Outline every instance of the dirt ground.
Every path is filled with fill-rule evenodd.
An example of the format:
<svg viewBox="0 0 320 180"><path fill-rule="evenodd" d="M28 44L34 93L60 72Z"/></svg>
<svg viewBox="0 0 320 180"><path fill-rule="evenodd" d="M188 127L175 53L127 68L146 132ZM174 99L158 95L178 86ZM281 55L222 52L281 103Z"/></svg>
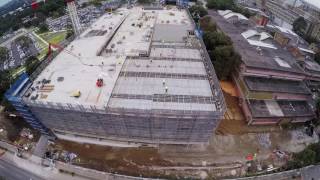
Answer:
<svg viewBox="0 0 320 180"><path fill-rule="evenodd" d="M128 175L150 177L171 178L176 176L183 177L187 176L192 178L209 177L216 178L245 175L245 165L247 161L246 159L248 155L256 154L256 160L265 167L271 164L279 166L286 162L286 159L280 159L275 157L273 151L278 149L289 153L293 151L301 150L309 143L317 141L317 137L310 137L306 136L294 137L292 133L288 131L284 131L280 133L251 133L240 135L217 135L212 137L208 145L198 146L199 145L188 146L162 145L158 148L150 148L146 147L136 148L127 148L111 147L77 143L60 140L56 142L55 148L65 150L77 154L78 158L74 163L78 165L103 171L124 174Z"/></svg>
<svg viewBox="0 0 320 180"><path fill-rule="evenodd" d="M34 150L36 143L39 139L40 137L40 133L32 128L29 124L24 121L22 117L11 117L3 111L0 111L0 139L23 149L26 154L26 155L30 157ZM26 137L22 137L21 138L20 133L23 128L28 128L33 136L32 140ZM27 150L25 149L27 146Z"/></svg>
<svg viewBox="0 0 320 180"><path fill-rule="evenodd" d="M140 148L127 148L111 147L86 144L75 143L70 141L58 140L55 147L60 150L64 150L75 153L79 157L75 164L85 167L91 168L103 171L112 172L136 176L144 175L142 176L152 177L156 177L160 176L160 173L155 172L149 169L149 167L156 166L166 167L167 166L173 166L174 164L160 157L160 155L155 148L142 147Z"/></svg>
<svg viewBox="0 0 320 180"><path fill-rule="evenodd" d="M224 95L227 106L227 111L225 114L224 118L219 125L216 131L216 134L221 135L238 135L250 133L254 133L273 132L280 132L281 130L279 126L248 126L242 111L240 107L239 106L239 101L237 97L231 95L231 94L224 92Z"/></svg>
<svg viewBox="0 0 320 180"><path fill-rule="evenodd" d="M2 129L2 132L0 132L0 139L11 142L14 142L19 136L19 132L23 129L21 128L26 127L30 128L29 124L26 123L22 118L18 117L8 117L5 113L0 111L0 129Z"/></svg>

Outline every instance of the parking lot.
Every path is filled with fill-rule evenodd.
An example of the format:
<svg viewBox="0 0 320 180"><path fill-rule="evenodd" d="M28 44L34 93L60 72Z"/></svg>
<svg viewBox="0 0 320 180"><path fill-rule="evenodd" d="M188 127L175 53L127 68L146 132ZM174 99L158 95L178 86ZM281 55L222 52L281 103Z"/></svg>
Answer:
<svg viewBox="0 0 320 180"><path fill-rule="evenodd" d="M104 9L105 8L100 8L93 6L89 6L84 8L78 9L78 15L83 28L86 28L105 12ZM47 18L46 22L49 28L49 31L54 31L52 32L60 31L68 29L68 27L71 27L71 21L68 15L69 14L67 14L60 17L54 19L52 18Z"/></svg>
<svg viewBox="0 0 320 180"><path fill-rule="evenodd" d="M0 71L3 70L19 67L19 66L24 65L27 59L32 56L37 56L37 55L41 49L41 48L31 33L29 33L25 35L28 39L29 37L32 42L26 47L25 47L21 44L22 43L17 41L17 38L12 40L9 44L8 42L5 47L9 50L9 57L0 68Z"/></svg>

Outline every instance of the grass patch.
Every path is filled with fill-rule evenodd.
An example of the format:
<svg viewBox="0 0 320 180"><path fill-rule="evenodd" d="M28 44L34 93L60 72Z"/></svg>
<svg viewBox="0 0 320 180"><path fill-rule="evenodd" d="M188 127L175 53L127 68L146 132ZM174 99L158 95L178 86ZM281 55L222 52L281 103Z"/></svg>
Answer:
<svg viewBox="0 0 320 180"><path fill-rule="evenodd" d="M58 44L64 40L65 40L67 35L67 31L60 31L62 32L51 33L53 32L45 33L40 35L43 39L49 43Z"/></svg>
<svg viewBox="0 0 320 180"><path fill-rule="evenodd" d="M44 56L45 58L48 52L48 47L47 47L43 49L37 57L41 62L44 58Z"/></svg>
<svg viewBox="0 0 320 180"><path fill-rule="evenodd" d="M20 67L14 69L10 71L11 77L14 79L19 76L19 75L25 71L25 67L24 66L20 66Z"/></svg>

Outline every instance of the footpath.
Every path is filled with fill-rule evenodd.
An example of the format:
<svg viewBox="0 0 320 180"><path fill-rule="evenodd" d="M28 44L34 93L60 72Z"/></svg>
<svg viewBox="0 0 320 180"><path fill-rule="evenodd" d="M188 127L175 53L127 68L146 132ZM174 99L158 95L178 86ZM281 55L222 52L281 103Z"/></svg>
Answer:
<svg viewBox="0 0 320 180"><path fill-rule="evenodd" d="M22 154L22 157L19 157L16 155L17 149L14 145L1 141L0 142L0 148L5 150L5 153L1 155L0 159L10 164L20 168L24 170L34 174L41 178L48 180L103 180L152 180L149 178L135 177L109 173L81 167L70 164L64 163L65 162L56 161L53 163L46 159L41 158L35 155Z"/></svg>
<svg viewBox="0 0 320 180"><path fill-rule="evenodd" d="M88 178L81 177L76 175L72 176L71 174L63 173L59 172L59 170L53 167L48 166L50 167L42 166L39 162L39 161L38 157L32 156L27 159L18 157L16 156L15 152L12 152L8 150L0 157L0 159L8 163L27 171L32 173L44 179L49 180L87 180Z"/></svg>

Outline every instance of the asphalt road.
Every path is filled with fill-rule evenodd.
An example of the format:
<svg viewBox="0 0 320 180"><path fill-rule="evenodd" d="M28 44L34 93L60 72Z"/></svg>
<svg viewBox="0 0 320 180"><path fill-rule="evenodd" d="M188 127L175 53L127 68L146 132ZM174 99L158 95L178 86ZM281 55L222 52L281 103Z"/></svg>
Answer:
<svg viewBox="0 0 320 180"><path fill-rule="evenodd" d="M13 165L1 159L0 160L0 178L1 176L5 178L5 180L45 180L41 178L28 172Z"/></svg>

